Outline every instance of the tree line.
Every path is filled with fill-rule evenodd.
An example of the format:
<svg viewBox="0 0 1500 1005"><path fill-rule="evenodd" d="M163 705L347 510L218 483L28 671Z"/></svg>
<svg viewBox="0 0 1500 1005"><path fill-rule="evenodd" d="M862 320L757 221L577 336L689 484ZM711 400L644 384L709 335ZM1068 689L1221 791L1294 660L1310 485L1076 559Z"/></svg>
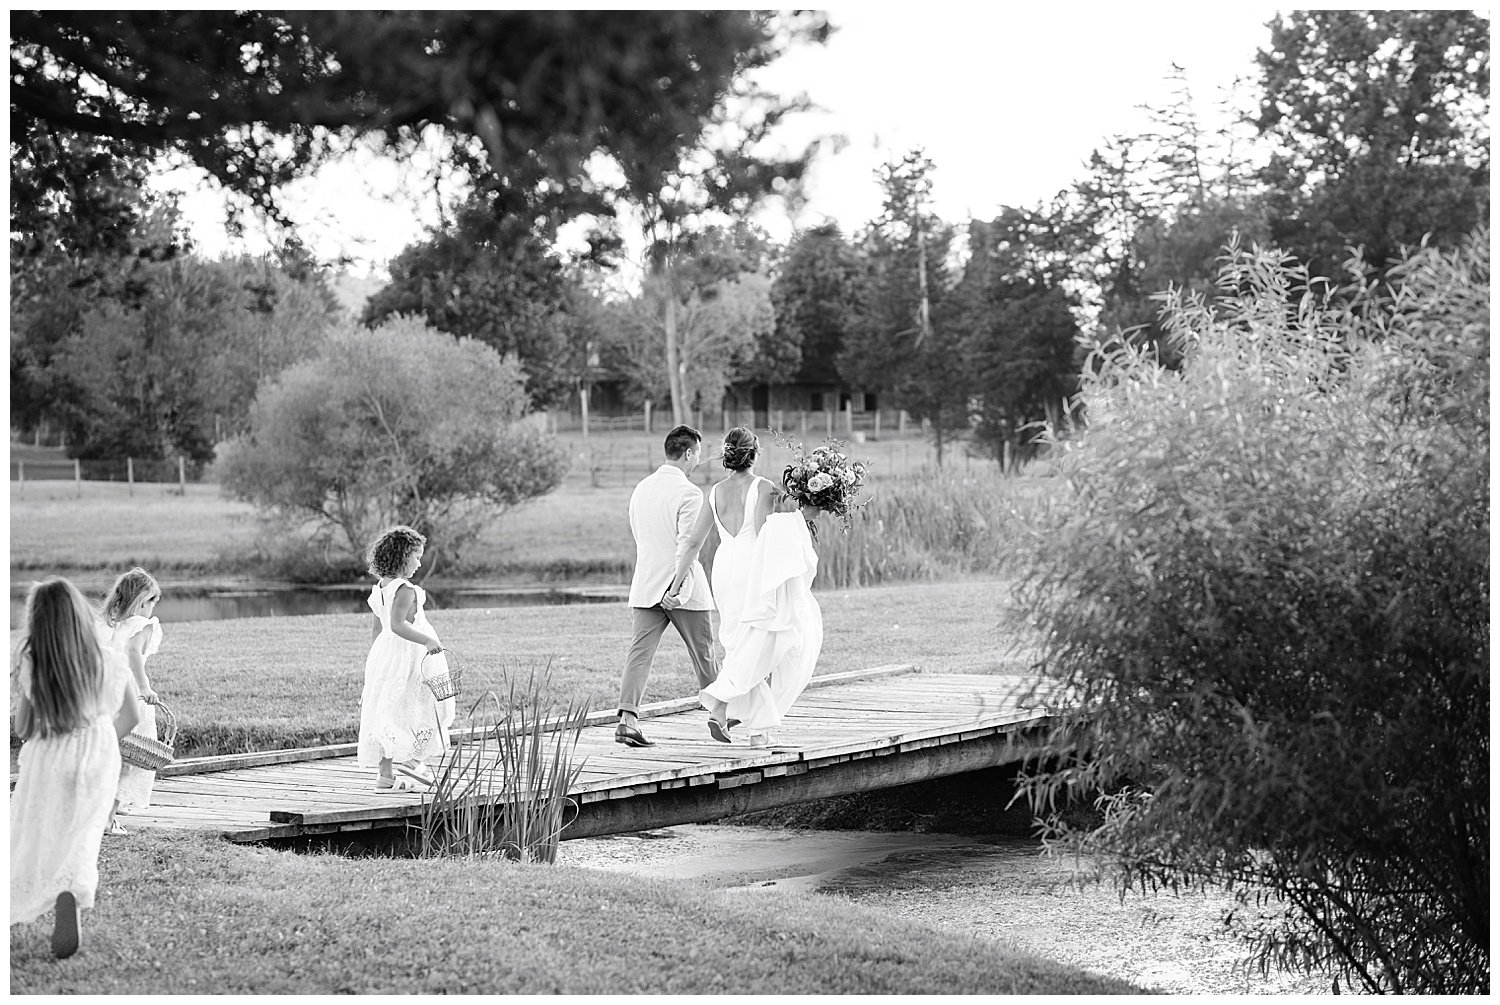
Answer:
<svg viewBox="0 0 1500 1005"><path fill-rule="evenodd" d="M557 405L604 374L619 378L632 405L648 400L685 421L693 402L714 404L731 385L835 382L928 421L940 449L960 437L988 457L1023 459L1035 451L1035 427L1072 409L1087 338L1129 337L1170 355L1158 320L1159 295L1170 286L1212 296L1212 279L1226 244L1269 244L1292 254L1330 284L1379 277L1405 247L1452 244L1488 215L1488 26L1469 11L1297 12L1272 21L1255 82L1224 96L1219 128L1207 130L1180 68L1171 68L1174 96L1144 135L1111 137L1058 195L1035 206L1003 207L991 220L941 221L930 208L939 167L916 149L881 167L882 213L850 235L827 222L804 229L782 248L751 222L751 210L799 178L808 157L769 163L751 156L752 143L800 105L749 89L743 68L771 58L792 32L815 41L827 24L791 27L760 19L708 21L662 12L658 30L727 49L716 88L678 78L673 115L701 124L683 136L589 126L629 169L612 189L580 177L578 147L516 151L487 144L488 131L450 112L452 163L471 183L437 228L390 263L390 282L364 306L363 324L414 314L438 330L475 339L519 360L532 408ZM335 315L322 271L294 241L262 262L200 262L174 233L173 209L147 195L148 135L174 138L180 99L144 84L98 109L88 128L44 104L64 100L55 68L112 23L135 29L123 59L144 78L182 70L193 40L225 31L228 16L136 13L94 24L84 15L23 15L12 55L20 128L13 140L12 285L12 427L26 429L44 420L65 429L73 454L212 457L213 444L242 430L257 381L310 354ZM240 107L225 98L191 137L227 184L274 209L274 183L317 165L340 145L334 122L378 136L397 154L439 111L388 102L373 120L344 98L366 43L338 36L337 46L356 46L338 74L294 82L281 62L217 71L251 86ZM303 144L284 157L230 125L267 107L268 76L328 105L324 117L287 125ZM371 18L382 37L433 46L489 21L417 14ZM644 279L635 293L610 292L626 219L637 220L648 248ZM566 256L556 248L557 226L581 215L593 221L586 252ZM311 13L297 23L323 46L359 12ZM277 57L264 16L243 15L232 26ZM504 21L542 35L576 26L562 14ZM157 108L162 125L126 127L127 110ZM713 138L730 117L749 125L737 144ZM615 94L620 116L640 111L643 97ZM435 71L418 62L400 87L416 87ZM479 79L486 94L505 81Z"/></svg>

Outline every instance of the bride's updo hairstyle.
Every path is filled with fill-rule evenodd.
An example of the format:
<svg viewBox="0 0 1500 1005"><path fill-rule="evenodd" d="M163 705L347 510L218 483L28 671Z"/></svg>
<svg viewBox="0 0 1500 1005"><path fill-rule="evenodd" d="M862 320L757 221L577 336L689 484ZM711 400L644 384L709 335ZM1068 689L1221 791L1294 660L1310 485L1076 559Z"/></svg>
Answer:
<svg viewBox="0 0 1500 1005"><path fill-rule="evenodd" d="M733 471L748 470L754 463L758 454L759 446L758 439L752 431L744 427L735 427L725 435L722 461L726 470Z"/></svg>

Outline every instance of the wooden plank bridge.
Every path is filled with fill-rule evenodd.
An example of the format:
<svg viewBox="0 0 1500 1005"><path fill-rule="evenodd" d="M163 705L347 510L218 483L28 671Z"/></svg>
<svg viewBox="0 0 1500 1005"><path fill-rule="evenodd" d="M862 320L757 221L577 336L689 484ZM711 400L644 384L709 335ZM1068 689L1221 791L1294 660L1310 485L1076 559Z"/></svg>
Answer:
<svg viewBox="0 0 1500 1005"><path fill-rule="evenodd" d="M583 771L569 794L579 803L579 816L563 833L564 839L618 833L713 819L1011 763L1019 759L1025 736L1050 715L1043 707L1022 707L1021 700L1035 680L1016 676L918 673L914 667L897 665L814 678L767 748L751 748L741 740L726 746L708 736L705 714L694 697L659 703L642 708L643 727L656 745L634 749L613 742L614 710L590 713L575 750ZM373 791L373 771L356 765L353 743L332 746L179 760L160 770L150 809L126 817L127 825L211 831L240 842L342 838L375 840L419 821L424 797L418 793Z"/></svg>

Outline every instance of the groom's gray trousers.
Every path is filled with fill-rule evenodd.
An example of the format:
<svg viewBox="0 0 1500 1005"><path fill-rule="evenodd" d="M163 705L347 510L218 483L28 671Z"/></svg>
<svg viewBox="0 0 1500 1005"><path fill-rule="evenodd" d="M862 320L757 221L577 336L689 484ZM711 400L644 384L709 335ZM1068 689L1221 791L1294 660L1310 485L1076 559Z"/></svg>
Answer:
<svg viewBox="0 0 1500 1005"><path fill-rule="evenodd" d="M668 611L658 605L650 608L632 608L634 631L622 679L618 708L620 712L638 713L661 636L670 622L684 641L696 674L700 691L716 681L717 673L713 653L711 611L676 609Z"/></svg>

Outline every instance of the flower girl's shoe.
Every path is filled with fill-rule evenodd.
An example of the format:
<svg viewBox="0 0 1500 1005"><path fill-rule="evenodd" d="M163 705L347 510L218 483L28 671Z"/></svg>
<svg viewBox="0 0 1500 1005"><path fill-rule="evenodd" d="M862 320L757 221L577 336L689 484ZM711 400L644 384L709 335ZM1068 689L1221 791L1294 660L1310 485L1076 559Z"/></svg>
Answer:
<svg viewBox="0 0 1500 1005"><path fill-rule="evenodd" d="M431 786L420 783L414 779L403 776L397 776L392 778L378 777L375 786L375 792L389 792L398 791L423 792L428 790Z"/></svg>
<svg viewBox="0 0 1500 1005"><path fill-rule="evenodd" d="M419 762L414 760L406 763L400 763L393 765L394 771L398 779L406 779L425 787L429 787L435 784L436 780L429 770Z"/></svg>

